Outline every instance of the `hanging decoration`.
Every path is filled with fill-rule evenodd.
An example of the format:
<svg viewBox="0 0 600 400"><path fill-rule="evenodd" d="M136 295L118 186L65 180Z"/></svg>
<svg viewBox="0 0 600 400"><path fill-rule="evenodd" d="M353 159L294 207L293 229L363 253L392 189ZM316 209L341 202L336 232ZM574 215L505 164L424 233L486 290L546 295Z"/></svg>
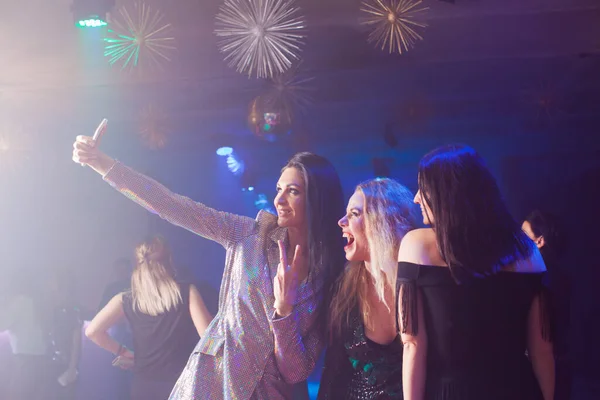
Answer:
<svg viewBox="0 0 600 400"><path fill-rule="evenodd" d="M217 22L216 35L221 38L220 45L221 52L225 54L225 59L231 67L242 73L259 78L268 78L284 72L290 68L295 60L298 60L303 42L305 25L304 18L300 15L299 8L294 5L294 0L225 0L216 18Z"/></svg>
<svg viewBox="0 0 600 400"><path fill-rule="evenodd" d="M169 119L167 113L153 105L147 105L141 112L139 118L140 125L139 130L139 135L145 146L153 150L156 150L164 148L168 141L169 131Z"/></svg>
<svg viewBox="0 0 600 400"><path fill-rule="evenodd" d="M258 96L251 101L249 107L247 123L249 128L258 138L273 142L279 137L286 135L290 132L292 121L289 115L283 113L279 110L270 108L264 96Z"/></svg>
<svg viewBox="0 0 600 400"><path fill-rule="evenodd" d="M110 20L108 26L108 34L105 40L105 48L104 55L108 58L111 65L120 65L122 70L133 70L140 66L157 68L164 62L170 62L172 53L176 50L174 37L172 35L172 25L164 21L164 16L160 11L152 8L142 2L136 2L129 6L121 7L115 17Z"/></svg>
<svg viewBox="0 0 600 400"><path fill-rule="evenodd" d="M366 19L361 24L373 27L368 40L383 50L387 50L390 54L396 52L400 54L407 51L415 45L418 40L424 40L419 32L428 26L427 24L418 20L422 12L426 11L429 7L420 7L422 0L369 0L362 3L361 11L367 14Z"/></svg>
<svg viewBox="0 0 600 400"><path fill-rule="evenodd" d="M281 114L284 119L293 122L295 115L303 113L313 102L312 92L315 90L310 84L315 78L303 75L298 72L297 66L285 72L276 76L269 80L267 89L264 95L264 106L271 112Z"/></svg>

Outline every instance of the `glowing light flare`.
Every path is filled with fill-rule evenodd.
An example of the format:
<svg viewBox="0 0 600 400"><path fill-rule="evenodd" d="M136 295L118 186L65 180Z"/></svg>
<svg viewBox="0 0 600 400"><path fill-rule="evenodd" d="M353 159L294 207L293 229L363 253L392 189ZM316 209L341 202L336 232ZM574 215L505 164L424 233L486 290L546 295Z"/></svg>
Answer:
<svg viewBox="0 0 600 400"><path fill-rule="evenodd" d="M77 26L81 28L94 28L106 26L107 24L104 20L97 18L89 18L91 19L80 20L78 21Z"/></svg>
<svg viewBox="0 0 600 400"><path fill-rule="evenodd" d="M423 2L420 0L372 0L368 1L363 1L361 9L368 16L360 23L374 28L369 35L368 41L372 42L383 50L387 49L390 54L396 52L400 54L414 47L416 42L423 39L419 31L427 27L427 24L418 20L422 12L426 11L428 7L417 8Z"/></svg>
<svg viewBox="0 0 600 400"><path fill-rule="evenodd" d="M222 147L221 147L216 150L216 154L220 156L228 156L232 154L233 153L233 149L232 147L224 146Z"/></svg>

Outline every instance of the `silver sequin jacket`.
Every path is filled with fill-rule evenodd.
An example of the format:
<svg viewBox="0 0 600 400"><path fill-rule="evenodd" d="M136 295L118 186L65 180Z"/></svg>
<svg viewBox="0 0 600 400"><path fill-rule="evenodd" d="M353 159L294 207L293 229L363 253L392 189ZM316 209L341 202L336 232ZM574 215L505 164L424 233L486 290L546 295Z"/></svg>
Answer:
<svg viewBox="0 0 600 400"><path fill-rule="evenodd" d="M219 298L219 311L196 347L170 396L171 400L200 400L291 399L294 384L307 380L323 348L323 340L310 328L314 320L315 309L321 290L313 284L305 282L300 285L297 303L292 314L283 318L275 319L273 283L279 261L277 240L287 240L286 229L278 227L276 217L271 213L260 211L255 219L219 211L172 192L157 182L117 162L103 178L126 196L167 221L220 244L226 249L226 260ZM319 274L319 266L310 272Z"/></svg>

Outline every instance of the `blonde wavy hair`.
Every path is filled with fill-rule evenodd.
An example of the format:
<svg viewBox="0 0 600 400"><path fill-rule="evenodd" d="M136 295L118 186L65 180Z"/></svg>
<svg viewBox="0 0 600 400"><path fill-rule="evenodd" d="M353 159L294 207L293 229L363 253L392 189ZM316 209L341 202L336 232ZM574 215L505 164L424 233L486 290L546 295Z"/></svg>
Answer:
<svg viewBox="0 0 600 400"><path fill-rule="evenodd" d="M352 311L358 307L366 327L373 329L373 322L369 317L371 308L368 302L368 296L369 286L374 287L378 297L386 306L390 310L393 305L388 304L385 294L390 288L394 289L396 285L397 265L397 257L401 240L406 233L414 228L416 224L415 208L413 201L414 196L408 189L393 179L383 178L377 178L361 183L356 187L355 192L363 194L365 202L363 213L371 267L368 272L364 261L348 263L344 271L338 280L335 294L330 307L330 338L340 335L344 325L349 324Z"/></svg>
<svg viewBox="0 0 600 400"><path fill-rule="evenodd" d="M171 253L167 243L162 237L153 237L136 246L135 253L136 264L131 279L131 286L134 309L151 316L157 316L174 308L182 302L180 287L175 279L175 270L172 263Z"/></svg>

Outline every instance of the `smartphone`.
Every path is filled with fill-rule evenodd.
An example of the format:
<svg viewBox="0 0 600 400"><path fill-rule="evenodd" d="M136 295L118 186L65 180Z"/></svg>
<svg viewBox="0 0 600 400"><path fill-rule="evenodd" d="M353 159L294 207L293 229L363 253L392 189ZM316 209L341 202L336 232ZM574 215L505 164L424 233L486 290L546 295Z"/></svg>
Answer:
<svg viewBox="0 0 600 400"><path fill-rule="evenodd" d="M106 131L107 126L107 122L108 122L106 118L104 118L99 125L96 130L93 136L93 139L95 143L99 143L100 140Z"/></svg>

